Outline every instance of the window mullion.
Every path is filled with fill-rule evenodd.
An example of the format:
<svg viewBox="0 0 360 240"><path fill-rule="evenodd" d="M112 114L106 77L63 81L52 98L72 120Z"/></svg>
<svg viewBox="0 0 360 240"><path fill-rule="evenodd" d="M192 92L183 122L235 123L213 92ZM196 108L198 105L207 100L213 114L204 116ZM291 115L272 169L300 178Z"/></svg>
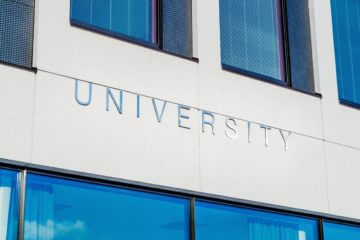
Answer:
<svg viewBox="0 0 360 240"><path fill-rule="evenodd" d="M163 5L162 0L156 0L158 1L157 8L157 24L158 30L157 28L158 40L158 48L161 49L163 48L163 22L162 3Z"/></svg>
<svg viewBox="0 0 360 240"><path fill-rule="evenodd" d="M279 0L281 1L282 15L282 23L284 50L284 57L285 71L286 81L288 85L288 86L292 86L291 75L290 53L289 42L288 30L287 15L286 0Z"/></svg>
<svg viewBox="0 0 360 240"><path fill-rule="evenodd" d="M19 213L18 232L18 240L23 240L24 238L24 226L25 208L25 198L26 184L26 180L27 170L23 170L20 174L21 178L20 179L20 190L19 209Z"/></svg>

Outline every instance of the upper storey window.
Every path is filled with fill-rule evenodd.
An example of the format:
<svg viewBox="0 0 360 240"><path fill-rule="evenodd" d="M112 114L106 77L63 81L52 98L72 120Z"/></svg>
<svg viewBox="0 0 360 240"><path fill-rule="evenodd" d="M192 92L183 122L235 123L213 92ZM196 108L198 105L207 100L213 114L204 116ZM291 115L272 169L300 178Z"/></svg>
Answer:
<svg viewBox="0 0 360 240"><path fill-rule="evenodd" d="M359 107L360 105L360 0L331 0L333 24L333 29L335 48L337 75L339 97L341 102L350 104Z"/></svg>
<svg viewBox="0 0 360 240"><path fill-rule="evenodd" d="M76 25L88 28L110 35L156 48L178 55L189 58L193 58L192 49L192 0L93 0L71 0L71 22Z"/></svg>
<svg viewBox="0 0 360 240"><path fill-rule="evenodd" d="M33 50L34 16L35 6L34 0L0 0L0 61L25 67L32 68Z"/></svg>
<svg viewBox="0 0 360 240"><path fill-rule="evenodd" d="M220 0L221 55L222 63L223 68L270 81L289 86L302 91L313 93L314 87L311 40L310 30L309 9L307 0L293 0L289 1L281 0Z"/></svg>

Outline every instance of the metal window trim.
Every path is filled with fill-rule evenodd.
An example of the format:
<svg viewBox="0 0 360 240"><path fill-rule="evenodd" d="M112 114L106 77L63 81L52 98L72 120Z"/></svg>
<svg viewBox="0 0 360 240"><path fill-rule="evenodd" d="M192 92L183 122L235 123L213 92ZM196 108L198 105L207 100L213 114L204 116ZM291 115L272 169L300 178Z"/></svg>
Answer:
<svg viewBox="0 0 360 240"><path fill-rule="evenodd" d="M322 225L322 230L324 235L324 223L328 223L340 225L345 226L351 227L358 228L360 229L360 225L359 224L349 223L345 223L337 220L325 219L321 219ZM322 240L324 240L323 238Z"/></svg>
<svg viewBox="0 0 360 240"><path fill-rule="evenodd" d="M290 87L285 81L282 81L275 79L262 75L248 71L238 68L226 64L222 64L222 68L224 71L228 71L232 73L235 73L240 74L244 76L253 78L256 80L262 81L267 83L268 84L272 84L276 86L288 89L292 91L293 91L304 94L321 99L322 95L317 93L313 93Z"/></svg>
<svg viewBox="0 0 360 240"><path fill-rule="evenodd" d="M19 173L21 177L20 188L19 210L18 217L19 215L18 232L18 240L23 240L24 238L24 229L25 205L25 201L26 187L26 183L27 169L23 170Z"/></svg>
<svg viewBox="0 0 360 240"><path fill-rule="evenodd" d="M279 0L281 5L282 11L282 25L283 37L284 49L284 53L285 69L286 81L289 87L292 87L291 75L291 71L290 52L290 44L289 40L288 23L287 8L286 1L288 0Z"/></svg>
<svg viewBox="0 0 360 240"><path fill-rule="evenodd" d="M360 109L360 103L352 102L354 101L347 100L343 98L339 98L339 104L345 107L353 108L354 109L358 109L356 110Z"/></svg>
<svg viewBox="0 0 360 240"><path fill-rule="evenodd" d="M282 81L271 77L254 72L246 70L226 64L222 63L222 67L224 70L228 70L232 72L234 72L247 76L252 77L256 79L261 80L268 82L273 83L277 85L284 86L288 86L287 82L286 81Z"/></svg>

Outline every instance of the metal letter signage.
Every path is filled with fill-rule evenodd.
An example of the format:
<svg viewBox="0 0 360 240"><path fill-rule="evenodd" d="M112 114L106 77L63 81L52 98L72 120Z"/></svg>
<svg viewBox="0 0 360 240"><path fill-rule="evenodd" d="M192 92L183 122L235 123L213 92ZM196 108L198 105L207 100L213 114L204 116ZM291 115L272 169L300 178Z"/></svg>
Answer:
<svg viewBox="0 0 360 240"><path fill-rule="evenodd" d="M158 122L161 123L163 116L166 106L167 102L165 101L163 101L162 109L160 115L159 114L158 110L157 105L154 98L152 98L152 101L154 109L156 116Z"/></svg>
<svg viewBox="0 0 360 240"><path fill-rule="evenodd" d="M239 122L247 125L247 140L250 145L253 141L252 136L252 131L258 131L259 128L253 128L253 126L258 126L264 130L264 138L265 148L270 146L269 142L270 131L273 129L277 129L283 142L284 150L288 152L289 146L289 140L292 132L245 120L220 114L216 114L209 111L176 103L170 103L177 107L177 123L178 127L186 129L191 129L190 122L190 116L193 109L197 110L200 115L201 112L201 131L204 133L211 128L211 134L215 136L216 116L221 116L225 117L225 122L223 122L225 129L225 136L231 140L235 140L239 138L239 132L238 128ZM123 112L124 97L123 96L125 92L136 97L136 117L141 118L141 105L140 103L146 100L151 100L151 101L158 124L162 122L168 102L164 100L152 98L147 96L142 95L108 87L104 87L106 96L105 102L106 104L106 111L110 111L110 103L111 101L121 115ZM93 96L92 92L93 88L92 83L88 83L88 95L86 100L81 100L79 96L79 81L75 79L75 99L77 103L83 106L87 106L91 104ZM246 131L243 137L246 138Z"/></svg>
<svg viewBox="0 0 360 240"><path fill-rule="evenodd" d="M190 129L191 129L190 127L183 125L182 120L183 119L190 119L190 116L186 115L185 116L183 112L182 114L182 110L185 110L190 111L190 107L182 105L179 104L178 107L178 126L183 128Z"/></svg>
<svg viewBox="0 0 360 240"><path fill-rule="evenodd" d="M92 100L92 83L89 83L88 95L88 99L89 100L85 101L80 100L79 96L78 95L78 88L79 90L78 84L78 80L75 80L75 98L77 102L81 105L86 106L90 105Z"/></svg>
<svg viewBox="0 0 360 240"><path fill-rule="evenodd" d="M119 103L117 103L112 92L110 88L106 88L106 111L109 111L109 105L110 98L111 98L117 109L120 114L122 114L123 108L123 92L124 91L120 90Z"/></svg>

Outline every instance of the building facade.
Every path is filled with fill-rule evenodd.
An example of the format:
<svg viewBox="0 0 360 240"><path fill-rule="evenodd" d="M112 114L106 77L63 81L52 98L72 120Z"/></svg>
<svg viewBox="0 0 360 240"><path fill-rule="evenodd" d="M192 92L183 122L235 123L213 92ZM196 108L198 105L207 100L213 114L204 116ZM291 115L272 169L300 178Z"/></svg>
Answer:
<svg viewBox="0 0 360 240"><path fill-rule="evenodd" d="M360 2L356 0L133 0L0 0L0 239L178 239L321 240L360 239L360 123Z"/></svg>

